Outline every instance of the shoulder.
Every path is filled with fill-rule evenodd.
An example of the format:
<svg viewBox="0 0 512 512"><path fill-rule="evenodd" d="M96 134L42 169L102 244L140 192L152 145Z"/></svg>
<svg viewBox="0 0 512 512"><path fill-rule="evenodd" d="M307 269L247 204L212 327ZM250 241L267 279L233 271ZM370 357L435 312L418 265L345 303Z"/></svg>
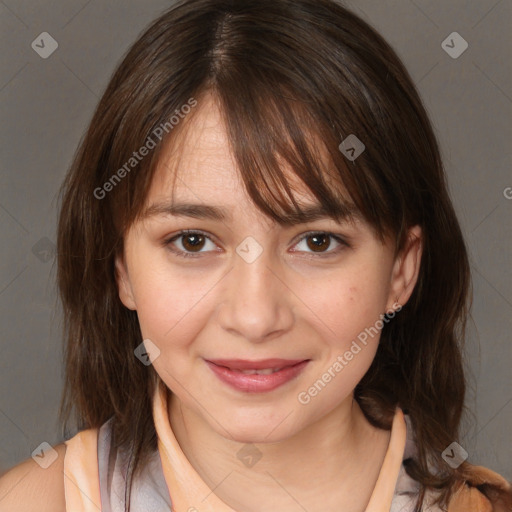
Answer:
<svg viewBox="0 0 512 512"><path fill-rule="evenodd" d="M0 510L15 510L19 512L65 512L66 508L64 488L64 458L66 451L66 445L62 443L53 447L57 454L57 458L45 469L31 458L24 461L7 472L0 477Z"/></svg>

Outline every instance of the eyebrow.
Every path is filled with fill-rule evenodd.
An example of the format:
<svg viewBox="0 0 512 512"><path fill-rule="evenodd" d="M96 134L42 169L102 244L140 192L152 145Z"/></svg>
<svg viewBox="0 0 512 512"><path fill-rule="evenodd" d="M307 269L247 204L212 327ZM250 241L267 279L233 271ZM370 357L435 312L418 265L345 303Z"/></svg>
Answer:
<svg viewBox="0 0 512 512"><path fill-rule="evenodd" d="M141 219L145 219L156 216L169 216L186 217L198 219L205 219L217 221L227 221L231 219L230 211L226 207L202 204L171 202L152 203L145 209L141 215ZM283 220L277 221L279 225L290 226L326 219L333 219L338 221L349 220L362 220L363 218L358 208L352 203L344 203L339 206L341 206L337 212L336 217L329 213L323 205L319 204L307 205L301 206L302 213L296 212L282 214Z"/></svg>

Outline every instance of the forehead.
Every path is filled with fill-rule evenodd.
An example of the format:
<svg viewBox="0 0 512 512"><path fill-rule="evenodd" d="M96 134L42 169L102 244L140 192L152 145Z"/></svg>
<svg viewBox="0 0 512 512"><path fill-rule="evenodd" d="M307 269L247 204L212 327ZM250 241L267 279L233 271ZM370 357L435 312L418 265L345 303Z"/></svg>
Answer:
<svg viewBox="0 0 512 512"><path fill-rule="evenodd" d="M326 186L336 201L323 201L309 189L277 151L265 144L262 149L273 156L272 164L267 161L259 168L253 159L257 156L251 147L244 146L235 159L224 117L215 97L211 95L204 95L192 114L188 114L178 130L163 148L142 210L137 218L144 220L160 216L181 216L218 221L236 221L250 216L256 223L277 224L288 227L326 219L363 225L366 221L339 179L334 179L330 174L330 164L325 148L314 134L308 134L308 143L314 144L313 151L323 184L323 191ZM251 126L252 121L242 129L258 131L261 127ZM273 165L271 169L266 168L266 164Z"/></svg>
<svg viewBox="0 0 512 512"><path fill-rule="evenodd" d="M209 203L213 195L220 202L227 203L240 200L240 196L244 195L243 182L231 149L226 125L217 101L211 94L206 94L189 119L186 119L184 125L175 139L170 141L164 149L157 167L148 195L147 202L165 197L169 199L177 198L191 200L204 200ZM309 190L287 166L283 165L281 169L284 174L297 202L308 204L317 202Z"/></svg>

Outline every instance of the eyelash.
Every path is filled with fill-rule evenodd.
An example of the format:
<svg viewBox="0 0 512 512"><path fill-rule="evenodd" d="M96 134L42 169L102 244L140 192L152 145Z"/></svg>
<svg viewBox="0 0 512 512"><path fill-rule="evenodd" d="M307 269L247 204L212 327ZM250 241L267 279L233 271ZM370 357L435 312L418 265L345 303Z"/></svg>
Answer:
<svg viewBox="0 0 512 512"><path fill-rule="evenodd" d="M326 235L340 244L340 246L330 251L323 253L308 253L310 258L327 258L337 254L346 247L350 247L347 241L346 241L338 235L325 231L315 231L306 233L297 241L295 245L310 237L318 235ZM199 230L182 230L177 234L163 241L163 245L176 255L185 258L195 258L202 257L200 253L192 253L186 252L172 248L172 243L185 235L198 234L207 238L213 242L208 234ZM293 251L297 253L301 251Z"/></svg>

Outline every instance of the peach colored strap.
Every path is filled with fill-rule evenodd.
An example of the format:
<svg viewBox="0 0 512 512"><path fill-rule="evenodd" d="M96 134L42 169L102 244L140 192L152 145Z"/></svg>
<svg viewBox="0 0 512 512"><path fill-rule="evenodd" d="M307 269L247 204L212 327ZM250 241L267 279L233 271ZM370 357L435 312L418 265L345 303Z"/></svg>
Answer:
<svg viewBox="0 0 512 512"><path fill-rule="evenodd" d="M171 429L168 417L167 398L167 391L163 382L159 380L154 399L153 412L158 439L158 447L160 454L164 476L172 503L172 512L185 512L197 510L203 512L236 512L217 497L196 472L181 449Z"/></svg>
<svg viewBox="0 0 512 512"><path fill-rule="evenodd" d="M64 483L66 506L66 512L96 512L101 511L101 500L100 495L98 462L97 451L98 429L89 429L80 432L70 439L65 441L66 447L66 451L64 459Z"/></svg>
<svg viewBox="0 0 512 512"><path fill-rule="evenodd" d="M365 512L390 512L391 505L400 469L402 464L407 434L407 429L404 415L401 409L397 408L393 421L389 445L376 484Z"/></svg>

